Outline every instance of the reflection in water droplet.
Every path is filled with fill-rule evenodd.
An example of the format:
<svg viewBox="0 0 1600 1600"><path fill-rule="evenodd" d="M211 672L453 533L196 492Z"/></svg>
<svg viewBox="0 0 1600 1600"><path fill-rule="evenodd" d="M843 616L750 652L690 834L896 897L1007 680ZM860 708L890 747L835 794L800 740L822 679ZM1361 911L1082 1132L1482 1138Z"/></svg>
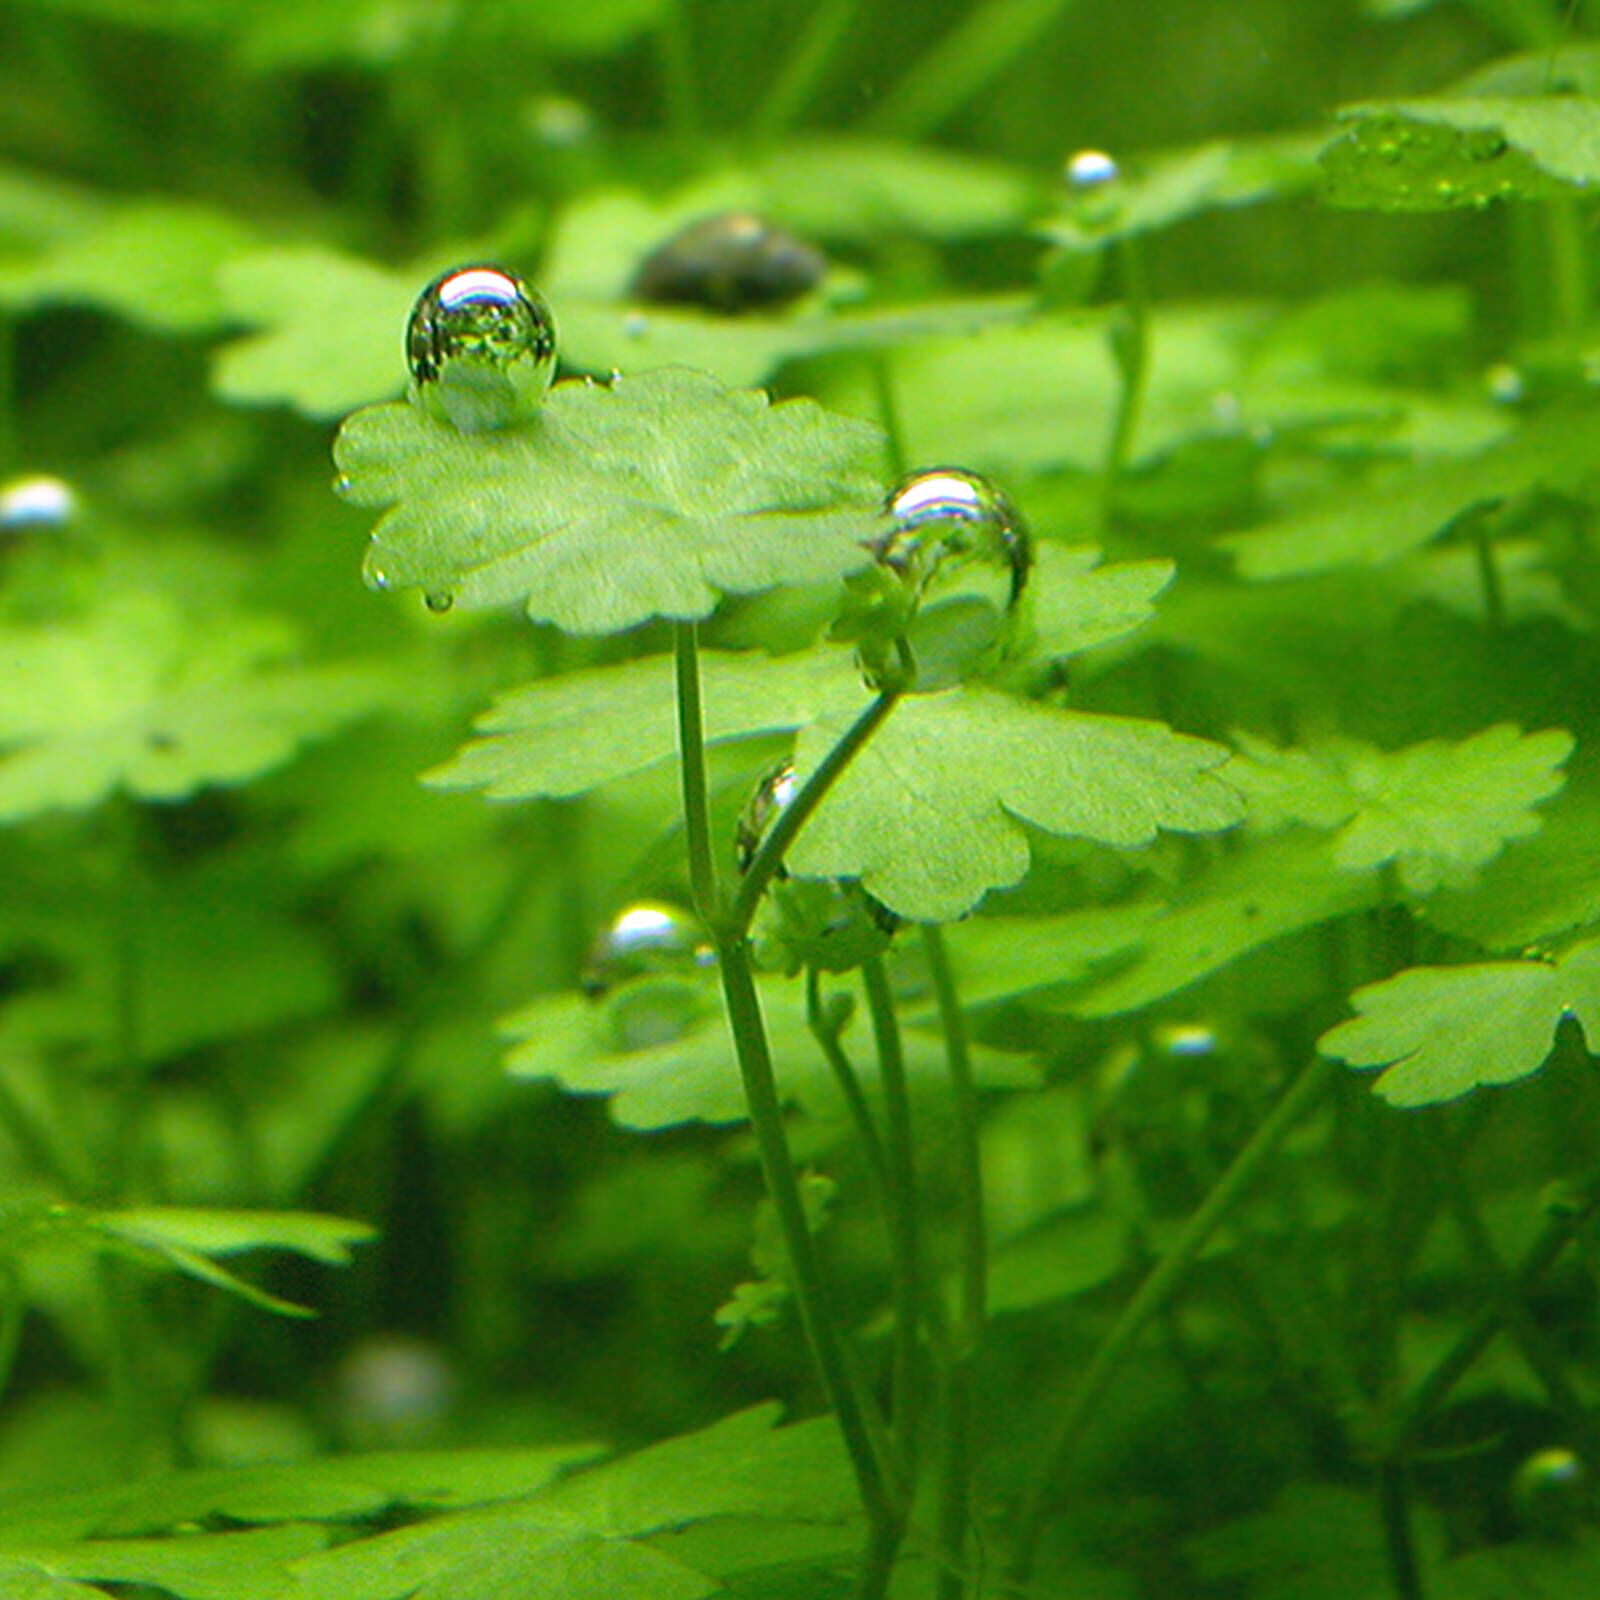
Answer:
<svg viewBox="0 0 1600 1600"><path fill-rule="evenodd" d="M454 595L448 591L433 591L425 594L424 599L425 606L428 611L435 614L443 614L452 609L454 602Z"/></svg>
<svg viewBox="0 0 1600 1600"><path fill-rule="evenodd" d="M1031 537L1019 513L1000 489L982 475L960 468L934 468L911 473L894 487L884 506L892 527L874 546L879 559L921 590L946 561L973 558L1004 566L1010 570L1010 600L1013 604L1024 590L1032 560Z"/></svg>
<svg viewBox="0 0 1600 1600"><path fill-rule="evenodd" d="M67 528L79 514L78 496L68 483L57 477L42 474L19 477L0 485L0 532L11 534Z"/></svg>
<svg viewBox="0 0 1600 1600"><path fill-rule="evenodd" d="M714 958L702 927L691 912L664 902L642 901L626 907L596 937L588 953L579 983L590 996L598 997L625 980L650 972L688 970L709 965Z"/></svg>
<svg viewBox="0 0 1600 1600"><path fill-rule="evenodd" d="M786 304L815 287L827 273L828 261L819 250L754 213L734 210L693 221L652 251L640 265L629 290L634 297L655 303L696 305L729 314Z"/></svg>
<svg viewBox="0 0 1600 1600"><path fill-rule="evenodd" d="M414 399L432 416L465 432L492 430L521 424L536 414L552 379L556 357L555 327L551 312L541 296L505 269L480 264L452 270L431 281L415 304L407 326L406 343Z"/></svg>
<svg viewBox="0 0 1600 1600"><path fill-rule="evenodd" d="M748 870L764 838L778 816L792 801L798 789L794 763L786 759L770 770L761 780L747 802L737 822L735 840L737 862L741 873Z"/></svg>
<svg viewBox="0 0 1600 1600"><path fill-rule="evenodd" d="M1115 160L1106 152L1095 149L1083 149L1068 158L1064 171L1065 182L1073 189L1084 190L1101 188L1114 182L1119 178L1120 172Z"/></svg>

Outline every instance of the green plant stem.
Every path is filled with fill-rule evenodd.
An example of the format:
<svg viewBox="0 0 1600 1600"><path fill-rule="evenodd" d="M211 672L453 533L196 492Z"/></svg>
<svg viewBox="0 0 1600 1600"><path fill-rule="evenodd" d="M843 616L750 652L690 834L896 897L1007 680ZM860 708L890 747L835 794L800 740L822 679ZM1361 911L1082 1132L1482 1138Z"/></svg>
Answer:
<svg viewBox="0 0 1600 1600"><path fill-rule="evenodd" d="M1337 1070L1332 1063L1318 1056L1304 1068L1236 1156L1187 1223L1169 1253L1150 1271L1094 1354L1071 1395L1023 1511L1019 1527L1014 1577L1023 1584L1031 1578L1038 1547L1048 1520L1052 1490L1063 1481L1082 1442L1088 1420L1142 1331L1182 1284L1208 1241L1257 1179L1283 1139L1324 1094Z"/></svg>
<svg viewBox="0 0 1600 1600"><path fill-rule="evenodd" d="M1508 622L1504 585L1492 536L1481 515L1476 521L1472 533L1472 540L1488 626L1492 632L1503 632Z"/></svg>
<svg viewBox="0 0 1600 1600"><path fill-rule="evenodd" d="M20 1345L23 1321L26 1309L20 1276L15 1267L4 1263L0 1268L0 1399L9 1387Z"/></svg>
<svg viewBox="0 0 1600 1600"><path fill-rule="evenodd" d="M944 1444L936 1493L936 1526L942 1561L936 1582L939 1600L960 1600L966 1589L965 1541L969 1518L973 1420L973 1366L983 1338L987 1311L988 1252L979 1139L979 1109L966 1024L941 928L925 923L920 930L944 1037L951 1088L956 1157L960 1253L960 1296L955 1335L942 1353Z"/></svg>
<svg viewBox="0 0 1600 1600"><path fill-rule="evenodd" d="M835 55L854 22L860 7L860 0L820 0L799 40L785 55L778 74L751 120L750 131L758 139L770 139L789 130L812 101Z"/></svg>
<svg viewBox="0 0 1600 1600"><path fill-rule="evenodd" d="M107 1192L112 1201L125 1202L137 1188L146 1081L143 1043L141 929L142 872L139 857L139 815L134 801L117 795L109 808L113 837L115 883L112 934L114 942L113 1043L118 1086L112 1150L107 1175Z"/></svg>
<svg viewBox="0 0 1600 1600"><path fill-rule="evenodd" d="M986 0L973 8L923 56L910 64L892 89L864 121L873 132L904 139L917 139L938 128L1027 50L1073 0Z"/></svg>
<svg viewBox="0 0 1600 1600"><path fill-rule="evenodd" d="M713 933L721 919L715 857L710 837L709 796L706 770L696 624L682 621L675 626L676 705L678 714L680 770L691 890L698 914ZM761 859L759 853L746 880L746 887ZM767 842L780 831L783 820L781 815ZM768 877L778 864L775 859L768 868ZM741 931L748 926L748 915L740 925ZM760 891L750 905L751 916Z"/></svg>
<svg viewBox="0 0 1600 1600"><path fill-rule="evenodd" d="M1379 1510L1385 1541L1385 1548L1397 1600L1423 1600L1424 1592L1415 1544L1411 1512L1411 1498L1403 1464L1393 1460L1380 1463L1378 1489Z"/></svg>
<svg viewBox="0 0 1600 1600"><path fill-rule="evenodd" d="M923 1280L918 1188L911 1111L902 1042L891 985L881 955L864 959L861 970L872 1025L882 1083L887 1170L892 1206L890 1222L893 1243L894 1326L892 1340L892 1419L900 1461L912 1479L921 1402L918 1358Z"/></svg>
<svg viewBox="0 0 1600 1600"><path fill-rule="evenodd" d="M889 477L897 480L905 476L909 467L909 457L904 434L903 417L896 388L892 361L886 352L878 352L871 360L870 367L880 423L884 430L886 459Z"/></svg>
<svg viewBox="0 0 1600 1600"><path fill-rule="evenodd" d="M882 691L836 743L786 807L778 815L745 872L731 914L732 925L741 932L748 930L762 896L796 836L841 774L893 709L902 691L897 688ZM690 833L691 882L695 882L695 839ZM679 658L680 718L683 705L684 666ZM689 773L684 769L685 803L689 803ZM695 708L698 717L698 683L696 679ZM703 755L699 787L704 788Z"/></svg>
<svg viewBox="0 0 1600 1600"><path fill-rule="evenodd" d="M19 448L17 422L15 373L16 365L15 321L8 312L0 309L0 477L8 475L16 469Z"/></svg>
<svg viewBox="0 0 1600 1600"><path fill-rule="evenodd" d="M1148 289L1142 251L1137 239L1122 237L1116 246L1124 303L1114 313L1109 337L1119 379L1116 411L1100 478L1099 523L1102 532L1110 525L1119 489L1132 453L1148 381L1150 347Z"/></svg>
<svg viewBox="0 0 1600 1600"><path fill-rule="evenodd" d="M667 123L675 135L684 140L695 139L704 129L685 0L667 0L655 33L658 66Z"/></svg>
<svg viewBox="0 0 1600 1600"><path fill-rule="evenodd" d="M0 1126L9 1136L27 1165L54 1186L63 1198L80 1198L80 1186L71 1173L68 1162L46 1119L37 1116L0 1074Z"/></svg>
<svg viewBox="0 0 1600 1600"><path fill-rule="evenodd" d="M870 1401L852 1377L817 1252L805 1216L798 1181L787 1144L780 1102L745 936L725 929L716 944L728 1018L767 1191L776 1212L790 1266L794 1295L824 1391L837 1418L869 1520L876 1530L899 1522L899 1495L882 1427L870 1420Z"/></svg>
<svg viewBox="0 0 1600 1600"><path fill-rule="evenodd" d="M862 1146L876 1195L886 1221L891 1217L893 1207L886 1156L883 1143L858 1076L841 1042L839 1026L831 1020L822 1002L819 973L815 967L807 967L806 988L808 1025L838 1083L858 1139Z"/></svg>
<svg viewBox="0 0 1600 1600"><path fill-rule="evenodd" d="M1574 197L1557 195L1546 202L1543 209L1551 309L1556 332L1564 339L1579 339L1588 323L1592 299L1584 222Z"/></svg>

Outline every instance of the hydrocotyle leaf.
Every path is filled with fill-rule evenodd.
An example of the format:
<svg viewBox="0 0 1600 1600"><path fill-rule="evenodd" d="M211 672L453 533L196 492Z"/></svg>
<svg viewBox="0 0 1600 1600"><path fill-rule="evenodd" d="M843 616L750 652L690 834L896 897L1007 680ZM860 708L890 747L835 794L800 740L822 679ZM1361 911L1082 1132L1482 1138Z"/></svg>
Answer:
<svg viewBox="0 0 1600 1600"><path fill-rule="evenodd" d="M1400 469L1377 480L1362 494L1342 493L1337 499L1258 530L1232 535L1222 541L1247 579L1279 579L1392 560L1430 541L1469 511L1536 488L1571 491L1594 477L1600 454L1600 408L1587 408L1551 413L1476 455Z"/></svg>
<svg viewBox="0 0 1600 1600"><path fill-rule="evenodd" d="M1352 739L1329 739L1306 749L1280 749L1251 736L1240 736L1241 755L1228 767L1229 780L1249 798L1252 820L1268 830L1297 822L1339 831L1334 846L1334 861L1352 871L1366 871L1394 862L1405 888L1424 895L1446 883L1459 883L1497 856L1508 841L1536 832L1541 820L1533 808L1559 791L1566 778L1560 769L1575 747L1571 735L1559 728L1528 734L1511 724L1496 724L1458 743L1432 740L1391 753Z"/></svg>
<svg viewBox="0 0 1600 1600"><path fill-rule="evenodd" d="M1155 614L1154 601L1171 581L1175 568L1171 561L1160 559L1098 565L1099 553L1094 547L1061 545L1044 541L1037 549L1030 584L1032 600L1030 652L1044 659L1062 659L1135 630Z"/></svg>
<svg viewBox="0 0 1600 1600"><path fill-rule="evenodd" d="M1364 103L1340 112L1341 131L1321 152L1329 200L1336 205L1392 211L1431 211L1484 206L1495 200L1532 199L1590 191L1600 180L1600 101L1565 95L1495 99L1448 98Z"/></svg>
<svg viewBox="0 0 1600 1600"><path fill-rule="evenodd" d="M606 634L658 617L693 619L708 615L721 595L833 578L865 565L884 490L863 466L879 449L878 429L799 399L774 404L760 391L731 391L699 372L667 368L603 385L560 383L529 425L496 433L463 434L404 402L366 409L347 420L335 445L343 493L358 505L388 508L375 529L366 564L367 579L379 588L417 586L466 606L525 605L529 615L575 633Z"/></svg>
<svg viewBox="0 0 1600 1600"><path fill-rule="evenodd" d="M1577 945L1553 962L1535 960L1407 969L1386 981L1357 990L1351 999L1359 1015L1335 1026L1318 1040L1320 1052L1358 1069L1381 1068L1375 1091L1396 1106L1414 1107L1455 1099L1481 1086L1507 1084L1533 1074L1549 1056L1556 1028L1567 1017L1575 1020L1591 1043L1600 1041L1600 940Z"/></svg>
<svg viewBox="0 0 1600 1600"><path fill-rule="evenodd" d="M788 862L802 876L857 877L871 894L909 920L948 921L966 914L989 890L1015 884L1025 876L1031 859L1025 825L1120 846L1147 844L1161 831L1208 832L1232 826L1244 813L1239 797L1215 772L1223 759L1220 747L1153 722L1056 709L979 687L967 686L903 701L837 781L796 842ZM803 780L845 731L844 720L830 717L805 730L797 746L797 768Z"/></svg>

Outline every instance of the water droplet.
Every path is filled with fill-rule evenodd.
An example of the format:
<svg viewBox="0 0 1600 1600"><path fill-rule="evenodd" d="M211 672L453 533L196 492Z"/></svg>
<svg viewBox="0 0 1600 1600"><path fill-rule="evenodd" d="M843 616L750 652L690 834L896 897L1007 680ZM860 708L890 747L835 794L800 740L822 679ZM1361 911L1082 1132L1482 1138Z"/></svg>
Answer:
<svg viewBox="0 0 1600 1600"><path fill-rule="evenodd" d="M556 357L555 323L544 299L515 276L496 266L474 265L448 271L432 281L417 300L407 325L406 348L413 381L411 394L429 414L466 432L500 429L528 421L538 410L552 379Z"/></svg>
<svg viewBox="0 0 1600 1600"><path fill-rule="evenodd" d="M1217 1037L1211 1026L1203 1023L1175 1023L1158 1026L1154 1031L1153 1039L1159 1049L1169 1055L1181 1057L1202 1057L1214 1053L1217 1048Z"/></svg>
<svg viewBox="0 0 1600 1600"><path fill-rule="evenodd" d="M1386 165L1397 165L1403 160L1404 152L1399 142L1391 137L1378 140L1373 147L1374 153L1379 161Z"/></svg>
<svg viewBox="0 0 1600 1600"><path fill-rule="evenodd" d="M596 998L628 979L652 972L690 970L710 964L713 955L702 928L691 912L664 902L641 901L624 908L596 937L588 953L580 982L585 991Z"/></svg>
<svg viewBox="0 0 1600 1600"><path fill-rule="evenodd" d="M353 1346L339 1364L336 1385L341 1420L355 1442L371 1446L412 1442L429 1434L447 1416L458 1388L454 1371L437 1345L404 1335L388 1333L372 1336Z"/></svg>
<svg viewBox="0 0 1600 1600"><path fill-rule="evenodd" d="M40 474L18 477L0 485L0 532L14 534L65 529L75 521L80 511L77 493L63 480L54 476Z"/></svg>
<svg viewBox="0 0 1600 1600"><path fill-rule="evenodd" d="M765 774L748 800L737 822L735 839L737 862L741 873L748 870L766 835L780 813L791 803L798 788L793 760L784 760Z"/></svg>
<svg viewBox="0 0 1600 1600"><path fill-rule="evenodd" d="M1485 387L1490 398L1494 403L1508 406L1518 404L1525 398L1526 386L1523 375L1516 367L1502 363L1489 367L1484 376Z"/></svg>
<svg viewBox="0 0 1600 1600"><path fill-rule="evenodd" d="M1068 157L1064 170L1065 181L1072 189L1080 191L1102 188L1115 182L1121 176L1116 161L1107 153L1097 149L1083 149Z"/></svg>
<svg viewBox="0 0 1600 1600"><path fill-rule="evenodd" d="M425 594L424 599L425 606L428 611L435 614L444 614L452 609L454 602L454 595L448 591L433 591Z"/></svg>
<svg viewBox="0 0 1600 1600"><path fill-rule="evenodd" d="M1594 1484L1586 1462L1572 1450L1560 1446L1540 1450L1527 1458L1517 1469L1512 1486L1512 1501L1525 1528L1543 1537L1558 1539L1574 1536L1595 1511Z"/></svg>
<svg viewBox="0 0 1600 1600"><path fill-rule="evenodd" d="M530 102L524 113L527 127L537 141L553 149L572 149L588 141L594 130L593 118L588 108L580 101L561 95L543 95Z"/></svg>
<svg viewBox="0 0 1600 1600"><path fill-rule="evenodd" d="M819 250L754 213L734 210L693 221L653 250L641 263L630 287L631 295L651 303L696 305L729 314L787 304L815 287L827 273L828 261Z"/></svg>
<svg viewBox="0 0 1600 1600"><path fill-rule="evenodd" d="M1437 198L1448 205L1453 205L1461 200L1463 193L1462 185L1452 180L1442 179L1435 184L1434 192Z"/></svg>
<svg viewBox="0 0 1600 1600"><path fill-rule="evenodd" d="M333 479L332 486L333 493L342 498L347 496L352 492L353 486L351 478L345 474L339 474Z"/></svg>
<svg viewBox="0 0 1600 1600"><path fill-rule="evenodd" d="M922 591L944 563L971 558L1006 567L1010 574L1010 600L1013 604L1024 590L1032 560L1031 538L1024 522L1005 494L985 477L965 469L943 467L908 474L889 494L884 513L892 525L874 547L879 559Z"/></svg>
<svg viewBox="0 0 1600 1600"><path fill-rule="evenodd" d="M1469 160L1486 163L1500 159L1507 153L1509 146L1505 138L1495 130L1479 129L1467 133L1464 142L1465 152Z"/></svg>

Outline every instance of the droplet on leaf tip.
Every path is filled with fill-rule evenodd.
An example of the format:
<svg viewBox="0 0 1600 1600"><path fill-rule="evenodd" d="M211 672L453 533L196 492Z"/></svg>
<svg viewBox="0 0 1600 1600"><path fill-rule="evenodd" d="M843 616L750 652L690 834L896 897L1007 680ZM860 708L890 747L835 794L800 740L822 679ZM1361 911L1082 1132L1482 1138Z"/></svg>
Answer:
<svg viewBox="0 0 1600 1600"><path fill-rule="evenodd" d="M407 358L412 378L412 396L428 414L464 432L490 431L520 425L536 414L555 374L556 342L554 319L543 297L506 269L491 265L470 265L443 273L427 285L412 310L406 333Z"/></svg>

